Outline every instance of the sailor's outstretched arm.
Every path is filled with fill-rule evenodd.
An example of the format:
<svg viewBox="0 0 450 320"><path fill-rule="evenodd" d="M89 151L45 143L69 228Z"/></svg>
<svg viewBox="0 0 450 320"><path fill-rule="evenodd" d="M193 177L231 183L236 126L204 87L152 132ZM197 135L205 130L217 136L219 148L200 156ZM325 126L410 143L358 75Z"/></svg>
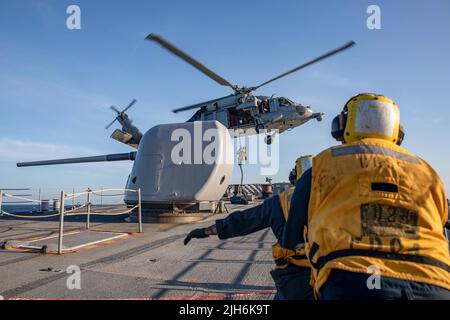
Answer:
<svg viewBox="0 0 450 320"><path fill-rule="evenodd" d="M216 223L206 228L196 229L191 232L185 239L185 243L187 243L193 238L204 238L213 235L217 235L221 239L226 239L239 236L244 236L259 231L268 227L277 228L278 225L284 225L284 221L278 196L274 196L267 199L260 205L241 211L235 211L223 219L216 220Z"/></svg>

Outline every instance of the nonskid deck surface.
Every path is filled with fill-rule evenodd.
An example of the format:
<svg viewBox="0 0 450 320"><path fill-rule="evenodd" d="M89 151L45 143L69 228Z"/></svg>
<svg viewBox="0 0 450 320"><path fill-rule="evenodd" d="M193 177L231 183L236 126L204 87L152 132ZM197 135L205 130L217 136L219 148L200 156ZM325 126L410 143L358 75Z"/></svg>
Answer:
<svg viewBox="0 0 450 320"><path fill-rule="evenodd" d="M184 236L194 228L208 226L226 214L212 216L201 222L185 224L144 224L144 233L88 250L64 255L45 255L34 252L17 252L4 250L0 250L0 295L5 298L114 299L272 299L274 294L274 284L269 272L274 267L271 255L271 246L276 241L269 228L248 236L222 241L215 237L199 240L194 239L187 247L183 245ZM13 239L27 239L47 236L57 231L58 221L41 221L0 217L0 242ZM118 221L102 222L100 217L91 226L97 230L135 232L137 224ZM67 282L75 283L66 269L70 266L78 266L81 271L81 289L68 289ZM76 230L84 227L84 222L79 220L65 222L65 230ZM247 207L242 205L236 206L228 204L229 212Z"/></svg>

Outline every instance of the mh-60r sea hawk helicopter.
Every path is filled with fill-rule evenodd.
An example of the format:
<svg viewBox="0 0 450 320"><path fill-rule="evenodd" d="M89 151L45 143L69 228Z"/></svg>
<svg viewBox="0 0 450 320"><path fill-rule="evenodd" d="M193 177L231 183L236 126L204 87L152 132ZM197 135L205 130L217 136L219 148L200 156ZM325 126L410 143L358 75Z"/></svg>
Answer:
<svg viewBox="0 0 450 320"><path fill-rule="evenodd" d="M217 120L231 130L234 137L262 132L266 133L266 143L270 144L275 130L282 132L299 126L312 119L322 120L323 113L316 113L308 106L304 106L284 97L255 96L251 93L263 86L345 50L355 45L355 42L351 41L340 47L258 85L252 87L238 86L226 80L205 66L158 35L149 34L146 39L157 43L172 53L185 61L221 85L230 87L235 93L223 97L172 110L176 113L199 108L187 122ZM122 125L122 130L116 130L111 136L112 138L136 148L142 135L137 128L133 126L125 112L133 103L121 112L114 108L118 114L117 118Z"/></svg>

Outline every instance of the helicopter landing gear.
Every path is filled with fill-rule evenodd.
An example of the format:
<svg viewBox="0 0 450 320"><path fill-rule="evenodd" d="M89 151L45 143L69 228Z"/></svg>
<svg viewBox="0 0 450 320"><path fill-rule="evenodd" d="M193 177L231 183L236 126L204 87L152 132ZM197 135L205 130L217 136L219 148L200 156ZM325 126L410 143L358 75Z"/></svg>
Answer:
<svg viewBox="0 0 450 320"><path fill-rule="evenodd" d="M264 133L266 133L266 135L264 139L264 142L268 145L270 145L272 142L275 135L275 133L269 134L271 129L267 130L267 134L264 125L260 123L255 126L255 130L257 134Z"/></svg>
<svg viewBox="0 0 450 320"><path fill-rule="evenodd" d="M264 130L264 125L262 124L257 124L255 128L256 133L259 134L260 132L260 131Z"/></svg>

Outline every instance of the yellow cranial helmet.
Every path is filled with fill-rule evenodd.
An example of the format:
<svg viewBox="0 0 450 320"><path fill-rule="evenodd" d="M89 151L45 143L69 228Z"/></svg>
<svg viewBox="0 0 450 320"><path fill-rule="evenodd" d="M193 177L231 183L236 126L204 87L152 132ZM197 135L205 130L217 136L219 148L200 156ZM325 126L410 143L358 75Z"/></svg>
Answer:
<svg viewBox="0 0 450 320"><path fill-rule="evenodd" d="M390 99L381 95L370 93L362 93L352 97L345 105L343 111L338 116L333 119L332 126L332 136L337 140L346 143L361 140L367 138L377 138L386 140L400 144L404 134L403 130L400 130L400 114L397 105Z"/></svg>
<svg viewBox="0 0 450 320"><path fill-rule="evenodd" d="M307 155L299 157L296 161L296 171L297 175L296 180L299 180L304 173L306 171L312 167L312 160L314 156L312 155Z"/></svg>
<svg viewBox="0 0 450 320"><path fill-rule="evenodd" d="M295 166L291 171L289 175L289 180L294 187L296 183L301 177L304 173L306 171L312 167L312 160L314 156L310 155L305 155L307 156L302 156L296 159Z"/></svg>

